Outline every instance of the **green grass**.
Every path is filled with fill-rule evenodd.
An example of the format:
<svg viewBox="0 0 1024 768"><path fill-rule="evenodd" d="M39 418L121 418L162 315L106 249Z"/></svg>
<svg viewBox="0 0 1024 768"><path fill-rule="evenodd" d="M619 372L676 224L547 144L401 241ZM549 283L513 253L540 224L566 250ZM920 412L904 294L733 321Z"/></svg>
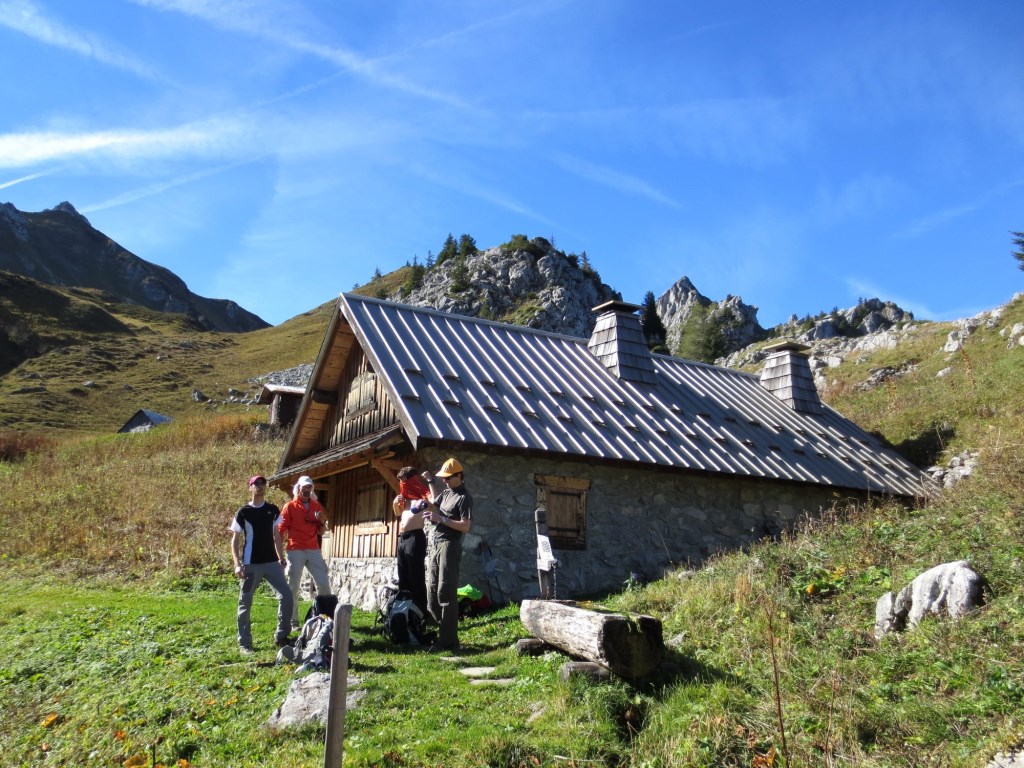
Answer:
<svg viewBox="0 0 1024 768"><path fill-rule="evenodd" d="M276 653L270 641L276 605L268 593L259 595L254 608L255 657L238 656L234 634L235 585L227 578L178 591L64 583L9 575L0 585L0 638L8 650L0 677L6 691L5 726L0 742L3 765L121 765L137 756L137 765L172 765L181 759L195 765L268 766L320 765L325 729L314 725L275 734L262 726L284 699L295 668L271 664ZM510 647L523 632L514 607L462 622L463 658L458 664L418 650L390 645L376 630L372 614L355 611L352 633L355 648L350 672L361 679L366 698L346 716L346 765L481 765L481 755L508 766L511 756L541 755L547 750L531 743L524 723L537 704L558 690L558 659L518 657ZM584 733L561 732L561 724L548 717L538 728L559 752L591 756L608 748L586 743L608 724L588 723ZM509 687L476 687L456 670L462 664L496 666L495 675L513 675L517 680Z"/></svg>

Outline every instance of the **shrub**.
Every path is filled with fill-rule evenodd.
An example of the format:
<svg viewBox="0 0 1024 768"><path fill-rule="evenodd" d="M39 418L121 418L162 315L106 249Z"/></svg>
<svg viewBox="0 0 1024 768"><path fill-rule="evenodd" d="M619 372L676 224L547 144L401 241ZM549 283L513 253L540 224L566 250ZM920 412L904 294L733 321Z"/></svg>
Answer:
<svg viewBox="0 0 1024 768"><path fill-rule="evenodd" d="M36 433L22 433L10 431L0 432L0 461L10 462L23 460L27 454L49 449L55 442L47 436Z"/></svg>

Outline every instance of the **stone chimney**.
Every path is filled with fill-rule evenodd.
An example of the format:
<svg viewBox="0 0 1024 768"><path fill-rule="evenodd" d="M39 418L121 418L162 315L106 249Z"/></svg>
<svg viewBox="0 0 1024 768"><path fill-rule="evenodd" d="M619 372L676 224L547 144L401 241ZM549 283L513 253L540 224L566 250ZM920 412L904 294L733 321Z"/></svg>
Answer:
<svg viewBox="0 0 1024 768"><path fill-rule="evenodd" d="M766 346L765 350L770 352L760 377L760 383L772 394L793 410L812 414L822 412L823 407L819 397L809 365L807 353L810 347L792 340L780 340Z"/></svg>
<svg viewBox="0 0 1024 768"><path fill-rule="evenodd" d="M594 330L588 342L588 349L612 374L621 379L640 383L657 384L656 373L639 318L636 313L641 307L613 299L596 307L592 311L599 313Z"/></svg>

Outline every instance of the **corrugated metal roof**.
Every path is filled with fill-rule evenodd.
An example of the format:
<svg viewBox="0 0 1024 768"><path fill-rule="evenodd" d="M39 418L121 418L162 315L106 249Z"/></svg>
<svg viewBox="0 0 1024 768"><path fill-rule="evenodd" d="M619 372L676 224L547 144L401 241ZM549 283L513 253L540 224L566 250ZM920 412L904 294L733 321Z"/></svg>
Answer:
<svg viewBox="0 0 1024 768"><path fill-rule="evenodd" d="M814 414L791 409L760 385L755 375L663 355L651 355L654 384L619 378L589 350L587 340L346 294L338 305L378 374L383 378L411 440L417 445L440 440L567 454L744 476L802 482L910 496L928 495L935 489L921 472L874 437L826 406Z"/></svg>

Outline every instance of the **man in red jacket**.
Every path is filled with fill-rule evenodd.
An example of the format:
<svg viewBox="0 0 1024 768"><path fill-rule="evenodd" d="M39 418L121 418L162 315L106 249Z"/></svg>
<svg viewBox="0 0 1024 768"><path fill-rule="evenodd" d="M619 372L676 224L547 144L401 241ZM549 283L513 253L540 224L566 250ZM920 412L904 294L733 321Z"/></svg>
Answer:
<svg viewBox="0 0 1024 768"><path fill-rule="evenodd" d="M292 628L299 629L298 614L299 592L304 568L308 571L313 580L317 595L326 595L331 593L328 569L320 549L320 538L326 529L325 514L313 491L313 480L308 476L301 476L293 488L293 498L282 507L279 528L282 535L287 537L287 578L293 597Z"/></svg>

